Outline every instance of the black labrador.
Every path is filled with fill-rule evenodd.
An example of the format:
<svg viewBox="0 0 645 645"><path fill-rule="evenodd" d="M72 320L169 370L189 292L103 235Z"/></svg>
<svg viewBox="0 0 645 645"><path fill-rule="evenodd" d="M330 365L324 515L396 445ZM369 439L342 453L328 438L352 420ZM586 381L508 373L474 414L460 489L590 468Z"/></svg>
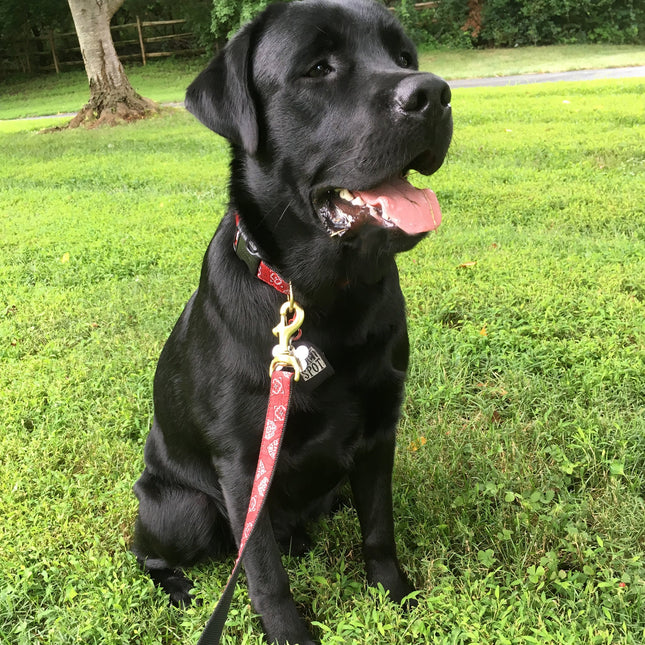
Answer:
<svg viewBox="0 0 645 645"><path fill-rule="evenodd" d="M413 188L405 179L410 170L433 174L443 163L453 131L449 87L441 78L418 71L416 50L388 9L370 0L305 0L269 7L239 32L187 89L186 106L202 123L231 142L230 205L205 254L199 285L180 317L161 354L154 381L154 420L145 448L145 469L135 486L139 507L133 550L141 564L177 605L190 602L192 585L180 569L234 551L240 540L257 460L269 390L269 367L283 294L255 276L260 260L292 285L295 298L306 311L301 338L312 346L315 368L326 365L321 377L296 382L274 481L244 559L250 597L270 642L309 645L315 642L295 606L280 551L300 552L307 548L307 524L332 508L340 489L348 480L360 523L368 581L382 585L395 603L413 591L397 560L393 528L391 486L396 427L402 400L409 350L403 300L394 255L412 248L439 223L440 215L433 191Z"/></svg>

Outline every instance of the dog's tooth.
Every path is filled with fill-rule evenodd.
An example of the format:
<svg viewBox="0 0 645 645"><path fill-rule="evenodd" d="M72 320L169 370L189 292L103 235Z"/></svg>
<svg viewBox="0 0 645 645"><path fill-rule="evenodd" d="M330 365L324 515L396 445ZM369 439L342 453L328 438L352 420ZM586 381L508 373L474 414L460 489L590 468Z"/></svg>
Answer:
<svg viewBox="0 0 645 645"><path fill-rule="evenodd" d="M339 197L344 200L350 202L355 198L353 196L348 189L341 189L339 192Z"/></svg>
<svg viewBox="0 0 645 645"><path fill-rule="evenodd" d="M350 202L354 205L359 206L364 206L365 204L364 200L359 196L357 196Z"/></svg>
<svg viewBox="0 0 645 645"><path fill-rule="evenodd" d="M370 210L370 215L373 217L379 217L383 219L389 219L389 218L386 213L381 212L381 210L377 208L372 205L368 205L368 206Z"/></svg>

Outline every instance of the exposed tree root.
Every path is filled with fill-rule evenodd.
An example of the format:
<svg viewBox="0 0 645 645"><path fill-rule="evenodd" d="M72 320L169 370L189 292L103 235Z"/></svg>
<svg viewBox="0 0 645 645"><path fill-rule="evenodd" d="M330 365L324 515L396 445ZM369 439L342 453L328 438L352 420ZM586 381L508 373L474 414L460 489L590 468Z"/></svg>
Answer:
<svg viewBox="0 0 645 645"><path fill-rule="evenodd" d="M150 117L159 113L160 109L156 103L146 98L137 95L135 99L131 97L127 99L114 101L102 101L101 105L97 105L98 101L89 101L67 124L42 130L46 133L81 127L91 129L103 126L114 126Z"/></svg>
<svg viewBox="0 0 645 645"><path fill-rule="evenodd" d="M145 118L158 113L159 108L153 101L140 97L119 101L104 102L98 106L91 101L83 107L73 119L67 124L66 128L75 128L79 127L92 128L108 125L112 126Z"/></svg>

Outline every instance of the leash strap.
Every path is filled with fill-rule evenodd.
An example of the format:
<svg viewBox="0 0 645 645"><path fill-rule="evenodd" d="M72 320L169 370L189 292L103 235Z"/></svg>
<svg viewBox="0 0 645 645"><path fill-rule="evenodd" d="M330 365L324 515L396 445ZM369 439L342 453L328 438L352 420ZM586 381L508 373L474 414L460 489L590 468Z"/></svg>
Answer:
<svg viewBox="0 0 645 645"><path fill-rule="evenodd" d="M235 588L243 555L247 544L252 535L258 518L264 506L274 473L287 419L294 372L276 368L271 377L271 389L258 461L246 517L235 566L219 601L204 630L201 635L197 645L217 645L220 641Z"/></svg>

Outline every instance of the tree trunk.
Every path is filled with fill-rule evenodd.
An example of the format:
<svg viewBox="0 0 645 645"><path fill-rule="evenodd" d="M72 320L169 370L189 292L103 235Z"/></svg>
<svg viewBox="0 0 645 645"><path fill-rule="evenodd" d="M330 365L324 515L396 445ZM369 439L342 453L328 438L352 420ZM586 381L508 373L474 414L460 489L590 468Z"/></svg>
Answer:
<svg viewBox="0 0 645 645"><path fill-rule="evenodd" d="M112 17L125 0L68 0L79 42L90 87L90 100L71 122L68 127L76 127L80 125L93 126L142 118L157 110L154 103L135 92L126 75L116 52L110 30L110 22Z"/></svg>

